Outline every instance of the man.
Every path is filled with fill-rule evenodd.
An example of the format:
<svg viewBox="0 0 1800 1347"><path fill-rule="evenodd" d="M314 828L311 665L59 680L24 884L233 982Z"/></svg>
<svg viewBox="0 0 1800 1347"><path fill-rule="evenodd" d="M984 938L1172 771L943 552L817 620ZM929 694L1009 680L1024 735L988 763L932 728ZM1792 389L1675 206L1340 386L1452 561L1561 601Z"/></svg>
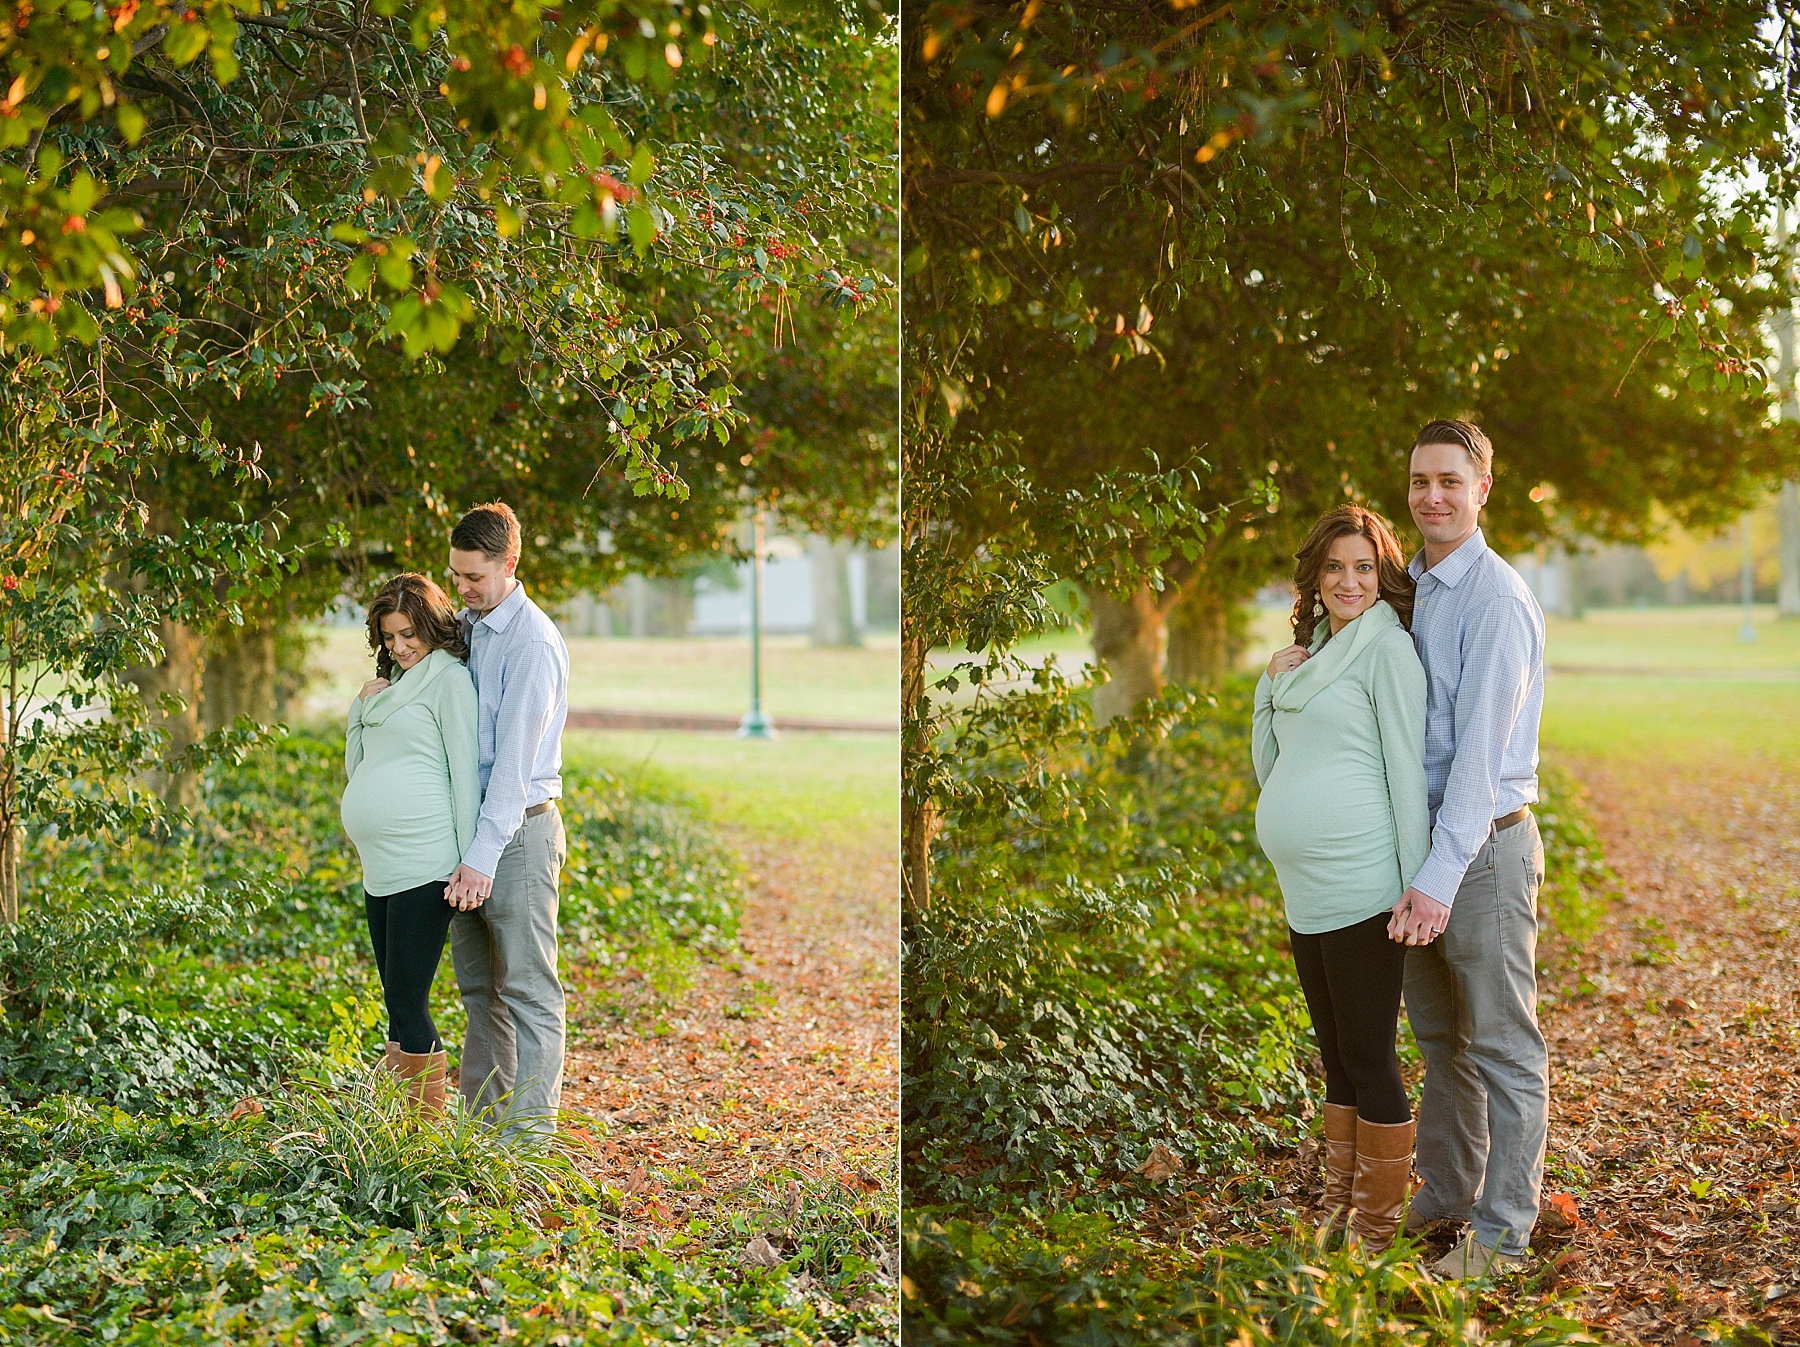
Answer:
<svg viewBox="0 0 1800 1347"><path fill-rule="evenodd" d="M1426 773L1433 828L1430 854L1395 907L1389 933L1409 946L1403 987L1408 1015L1427 1067L1418 1121L1417 1163L1422 1185L1413 1198L1406 1229L1415 1232L1437 1219L1467 1220L1471 1226L1455 1250L1432 1267L1443 1276L1472 1277L1520 1267L1538 1211L1548 1117L1548 1057L1536 1017L1536 897L1543 875L1543 849L1529 805L1537 800L1537 736L1543 697L1544 621L1535 598L1520 576L1485 544L1478 518L1492 487L1492 444L1472 423L1434 420L1419 432L1412 450L1409 507L1425 543L1408 567L1417 585L1412 632L1427 678Z"/></svg>
<svg viewBox="0 0 1800 1347"><path fill-rule="evenodd" d="M483 796L475 837L449 884L445 899L459 910L451 929L453 965L468 1020L460 1075L462 1094L472 1109L505 1117L510 1132L553 1133L560 1097L565 1035L564 991L557 972L558 882L567 847L560 812L560 739L567 713L568 653L560 634L514 575L521 553L521 531L512 509L499 502L473 507L456 525L450 538L449 571L466 608L459 616L470 652L468 664L478 696L479 774Z"/></svg>

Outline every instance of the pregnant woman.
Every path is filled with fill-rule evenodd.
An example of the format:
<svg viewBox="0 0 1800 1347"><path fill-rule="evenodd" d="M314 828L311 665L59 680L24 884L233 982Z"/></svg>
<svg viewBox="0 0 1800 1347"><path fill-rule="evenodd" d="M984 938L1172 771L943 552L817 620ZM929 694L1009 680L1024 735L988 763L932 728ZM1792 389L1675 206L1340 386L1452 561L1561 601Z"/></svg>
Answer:
<svg viewBox="0 0 1800 1347"><path fill-rule="evenodd" d="M432 1115L443 1113L447 1059L429 1011L429 994L454 911L445 900L446 885L474 836L480 806L476 692L464 662L468 653L445 591L425 575L406 573L385 584L368 609L368 629L378 675L364 685L349 711L346 765L349 781L342 801L341 820L361 859L367 921L389 1020L387 1065L405 1080L411 1104Z"/></svg>
<svg viewBox="0 0 1800 1347"><path fill-rule="evenodd" d="M1257 807L1257 840L1275 867L1285 904L1291 947L1324 1064L1327 1177L1324 1205L1331 1226L1349 1225L1349 1238L1375 1253L1391 1245L1409 1191L1414 1125L1394 1050L1406 948L1387 936L1392 909L1429 851L1429 831L1424 756L1426 680L1409 634L1414 589L1390 525L1370 510L1349 504L1329 512L1314 526L1296 557L1295 644L1276 653L1255 691L1253 761L1262 790Z"/></svg>

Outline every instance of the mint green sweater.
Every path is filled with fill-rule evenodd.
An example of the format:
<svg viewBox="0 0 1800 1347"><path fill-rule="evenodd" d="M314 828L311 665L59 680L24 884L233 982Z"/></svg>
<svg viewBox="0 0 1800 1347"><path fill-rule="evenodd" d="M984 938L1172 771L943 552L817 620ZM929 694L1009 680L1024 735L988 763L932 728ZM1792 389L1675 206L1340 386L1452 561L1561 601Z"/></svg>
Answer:
<svg viewBox="0 0 1800 1347"><path fill-rule="evenodd" d="M1430 851L1430 827L1423 761L1427 684L1412 640L1387 602L1380 600L1333 637L1321 622L1308 661L1273 680L1265 673L1256 688L1251 751L1261 790L1256 817L1258 841L1276 869L1291 929L1315 935L1361 922L1394 905Z"/></svg>
<svg viewBox="0 0 1800 1347"><path fill-rule="evenodd" d="M477 696L467 668L440 648L371 698L357 697L349 711L346 754L347 785L341 805L341 820L361 859L366 892L380 898L451 876L474 836L480 808L477 732Z"/></svg>

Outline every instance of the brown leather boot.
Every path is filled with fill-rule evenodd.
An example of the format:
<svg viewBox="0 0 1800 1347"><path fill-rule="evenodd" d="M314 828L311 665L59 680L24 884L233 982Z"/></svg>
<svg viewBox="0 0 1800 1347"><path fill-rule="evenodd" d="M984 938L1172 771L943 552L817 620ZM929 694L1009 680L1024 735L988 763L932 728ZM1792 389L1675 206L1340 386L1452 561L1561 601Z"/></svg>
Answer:
<svg viewBox="0 0 1800 1347"><path fill-rule="evenodd" d="M1358 1118L1352 1202L1355 1209L1350 1222L1350 1240L1369 1253L1383 1253L1393 1242L1409 1195L1415 1123L1381 1124Z"/></svg>
<svg viewBox="0 0 1800 1347"><path fill-rule="evenodd" d="M1357 1107L1327 1103L1323 1105L1324 1120L1326 1177L1323 1195L1324 1229L1341 1231L1348 1222L1353 1199L1352 1193L1356 1164L1358 1112Z"/></svg>
<svg viewBox="0 0 1800 1347"><path fill-rule="evenodd" d="M447 1073L447 1054L442 1050L419 1054L403 1052L395 1042L388 1045L388 1064L406 1084L408 1104L428 1117L441 1117L445 1110L445 1085Z"/></svg>

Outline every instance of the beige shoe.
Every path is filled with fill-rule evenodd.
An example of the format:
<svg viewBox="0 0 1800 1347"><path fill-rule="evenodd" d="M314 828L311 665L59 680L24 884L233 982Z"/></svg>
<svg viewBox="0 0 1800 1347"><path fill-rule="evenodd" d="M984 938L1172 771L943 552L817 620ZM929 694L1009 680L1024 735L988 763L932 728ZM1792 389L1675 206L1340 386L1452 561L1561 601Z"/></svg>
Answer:
<svg viewBox="0 0 1800 1347"><path fill-rule="evenodd" d="M1523 1256L1502 1253L1477 1239L1471 1230L1452 1251L1430 1267L1430 1271L1443 1278L1455 1280L1502 1276L1523 1269L1527 1261Z"/></svg>
<svg viewBox="0 0 1800 1347"><path fill-rule="evenodd" d="M1358 1248L1375 1255L1385 1251L1393 1243L1410 1192L1415 1125L1412 1121L1400 1124L1380 1124L1358 1118L1350 1238Z"/></svg>
<svg viewBox="0 0 1800 1347"><path fill-rule="evenodd" d="M1328 1231L1344 1229L1349 1219L1355 1170L1358 1111L1356 1107L1327 1103L1323 1105L1324 1121L1326 1177L1322 1203L1324 1213L1323 1226Z"/></svg>

